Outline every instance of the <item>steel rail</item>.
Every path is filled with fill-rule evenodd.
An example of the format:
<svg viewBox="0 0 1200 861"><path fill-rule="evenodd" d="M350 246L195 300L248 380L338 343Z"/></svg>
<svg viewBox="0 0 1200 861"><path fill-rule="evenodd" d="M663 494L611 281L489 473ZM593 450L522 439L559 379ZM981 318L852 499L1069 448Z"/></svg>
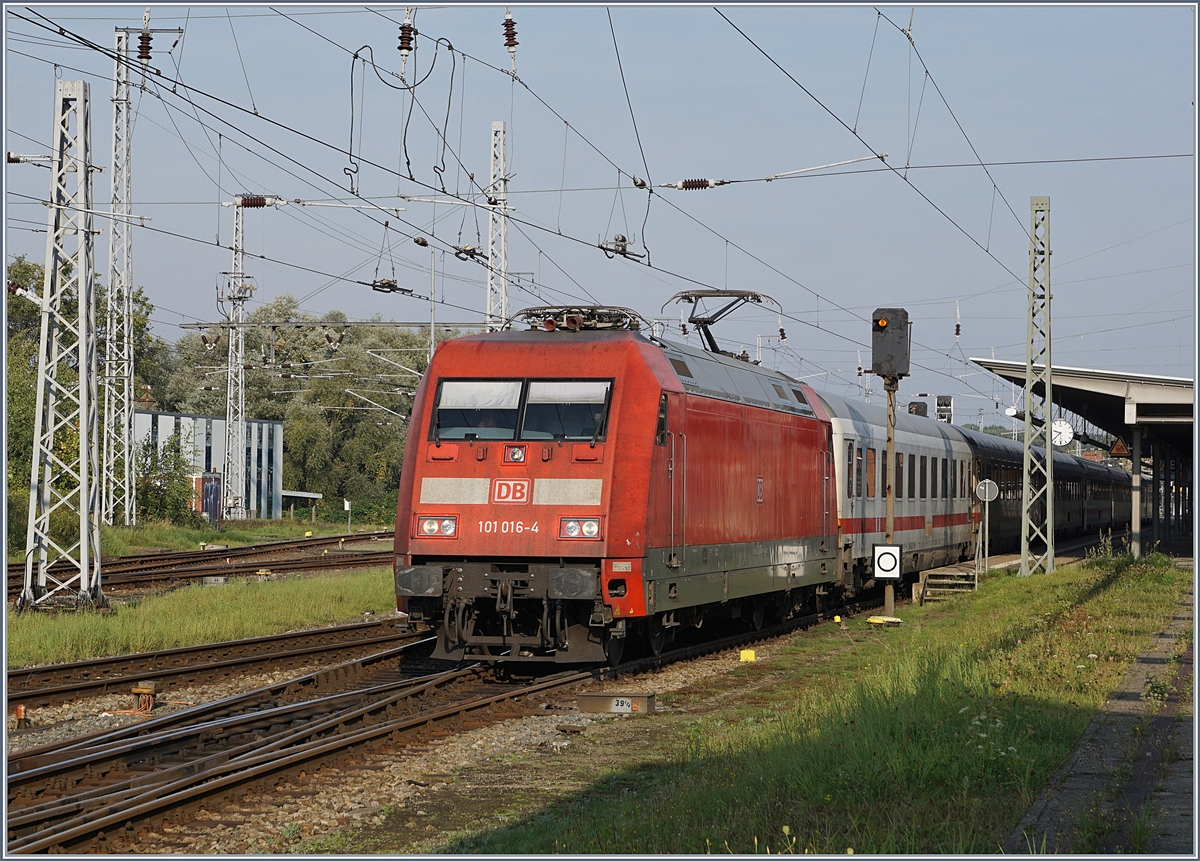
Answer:
<svg viewBox="0 0 1200 861"><path fill-rule="evenodd" d="M241 559L300 550L324 548L336 544L383 540L393 537L395 533L388 531L378 531L349 536L329 536L265 543L233 548L172 552L151 552L102 559L102 564L106 581L111 575L146 569L157 570L180 566L196 566L206 562L219 563L223 560ZM8 580L10 587L14 580L23 580L25 563L8 563ZM64 563L54 562L48 570L52 573L67 570Z"/></svg>
<svg viewBox="0 0 1200 861"><path fill-rule="evenodd" d="M392 621L372 621L319 629L110 657L11 670L7 671L7 697L10 704L42 705L58 702L84 694L95 696L149 676L157 680L170 679L167 688L179 684L176 677L189 676L188 681L259 663L277 663L304 656L379 645L399 639L414 639L422 635L398 631Z"/></svg>
<svg viewBox="0 0 1200 861"><path fill-rule="evenodd" d="M299 729L289 728L234 749L216 752L204 761L176 764L159 776L134 775L125 785L92 788L85 796L52 801L9 817L10 828L29 824L39 816L60 818L88 807L93 810L54 825L10 841L9 851L36 852L87 839L99 832L160 814L166 809L193 803L199 798L371 742L391 734L400 733L490 707L506 701L598 679L655 669L664 665L782 635L832 617L831 611L806 615L755 631L740 633L634 660L615 667L562 673L516 689L394 718L385 714L406 698L419 695L414 688L407 692L388 692L383 698L363 703L364 691L353 691L302 704L299 708L312 712L331 702L359 699L348 711L327 715ZM111 740L103 753L110 759L165 741L180 745L187 736L195 738L195 724L188 728L162 729L146 735L147 725L141 725L142 737L129 737L114 744ZM25 772L25 780L43 782L56 772L79 764L59 761ZM245 722L269 725L284 713L266 709L240 717ZM837 610L849 615L879 606L879 596L871 596ZM217 732L219 720L202 726L203 732ZM432 679L420 687L425 691L437 682ZM383 691L396 683L380 686ZM10 797L14 785L10 776Z"/></svg>
<svg viewBox="0 0 1200 861"><path fill-rule="evenodd" d="M324 556L265 560L254 562L219 564L208 563L198 566L134 570L105 575L105 587L128 587L168 582L200 579L206 576L252 576L264 570L274 573L279 573L387 566L391 564L392 551L346 551ZM9 598L20 592L21 585L9 580Z"/></svg>
<svg viewBox="0 0 1200 861"><path fill-rule="evenodd" d="M409 691L404 691L334 714L301 729L248 745L245 753L231 751L215 755L212 762L198 764L202 772L148 787L136 794L119 797L103 795L89 799L96 807L102 803L99 816L84 813L73 820L53 824L51 835L40 831L10 840L9 851L34 852L43 851L149 815L240 784L397 733L486 709L501 703L593 679L590 670L560 674L532 684L414 714L391 718L376 715L445 681L447 675L462 676L464 669L433 679ZM9 817L9 827L18 827L28 821L19 815ZM297 742L294 748L283 749L289 742ZM69 802L59 810L79 805ZM312 736L328 731L333 735ZM350 727L346 724L357 721L359 725Z"/></svg>
<svg viewBox="0 0 1200 861"><path fill-rule="evenodd" d="M249 709L260 703L283 695L297 696L307 689L322 691L331 688L341 680L355 677L372 667L403 656L405 652L431 644L434 638L426 637L419 640L287 680L174 712L152 717L142 722L99 731L79 736L67 743L56 743L28 749L8 756L6 769L9 789L23 782L22 775L34 768L71 758L76 752L108 745L149 733L163 731L174 726L184 726L197 720L209 720L234 709Z"/></svg>
<svg viewBox="0 0 1200 861"><path fill-rule="evenodd" d="M287 727L280 732L172 765L151 774L134 774L118 782L18 810L7 818L10 829L62 818L89 808L112 812L117 806L161 792L164 787L182 787L235 768L247 757L251 762L275 756L280 750L368 714L471 674L475 666L415 679L401 680L360 691L347 691L314 700L225 717L220 720L190 725L134 739L56 765L77 769L95 765L101 756L130 758L140 751L156 752L165 747L167 753L179 751L206 735L211 740L254 732L259 726L279 725L280 719L311 721L301 729ZM28 775L29 779L45 780L48 768ZM382 699L364 702L367 697L383 695Z"/></svg>

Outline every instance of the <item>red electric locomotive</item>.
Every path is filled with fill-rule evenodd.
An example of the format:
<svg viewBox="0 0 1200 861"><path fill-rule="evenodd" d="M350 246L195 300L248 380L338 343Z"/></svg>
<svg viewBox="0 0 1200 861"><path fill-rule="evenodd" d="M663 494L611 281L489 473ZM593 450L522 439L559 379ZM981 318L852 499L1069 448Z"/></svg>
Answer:
<svg viewBox="0 0 1200 861"><path fill-rule="evenodd" d="M441 343L415 397L399 492L395 576L398 604L416 621L430 622L438 632L437 657L589 663L618 660L628 639L637 638L656 654L680 625L699 626L707 615L745 616L754 626L811 598L831 577L837 550L829 541L837 508L832 471L830 419L810 388L798 383L764 383L754 366L718 355L702 368L676 346L641 336L636 315L612 308L549 312L535 329L465 337ZM726 394L721 399L697 394L700 389Z"/></svg>

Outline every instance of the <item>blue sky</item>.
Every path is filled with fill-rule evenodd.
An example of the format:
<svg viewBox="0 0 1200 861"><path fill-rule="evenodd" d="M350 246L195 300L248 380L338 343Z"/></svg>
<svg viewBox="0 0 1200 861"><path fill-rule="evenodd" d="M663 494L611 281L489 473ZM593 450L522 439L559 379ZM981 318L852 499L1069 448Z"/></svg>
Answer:
<svg viewBox="0 0 1200 861"><path fill-rule="evenodd" d="M467 199L488 178L490 122L507 122L511 205L509 269L535 281L538 295L512 290L511 306L598 301L678 322L672 294L701 285L760 290L782 303L788 340L779 344L777 315L746 310L718 326L719 339L754 354L761 335L764 362L841 395L858 391L857 362L870 363L869 317L876 306L906 306L914 323L914 374L901 386L901 402L921 392L956 395L957 421L997 420L1014 393L963 360L971 355L1024 360L1030 196L1050 195L1055 364L1193 377L1196 286L1195 11L1193 6L721 6L661 6L513 6L518 33L516 84L502 40L503 5L417 7L418 47L406 70L417 101L398 87L400 6L153 6L150 26L187 29L183 41L159 34L146 91L135 94L134 208L154 229L134 232L134 279L156 304L155 333L173 341L179 323L217 320L216 284L231 265L232 214L217 203L243 191L316 201L403 206L403 212L289 206L246 213L248 268L258 285L253 305L289 292L315 314L338 308L354 319L427 320L428 301L378 293L361 283L391 277L427 296L429 257L410 237L428 235L437 253L438 317L478 321L484 305L485 270L446 249L487 243L487 212L478 208L397 201L441 188ZM106 56L20 18L45 19L108 49L116 27L139 27L145 6L6 5L4 113L8 152L47 152L54 76L91 81L94 160L109 165L113 63ZM46 170L8 164L5 176L5 256L44 259ZM637 190L633 175L658 184L693 178L748 180L704 191ZM767 183L767 175L872 155L887 152L887 165L872 161ZM646 260L610 259L594 246L619 231ZM353 66L357 198L347 187ZM96 244L97 269L107 278L107 230ZM107 203L108 173L96 176L95 201ZM352 55L370 46L379 74Z"/></svg>

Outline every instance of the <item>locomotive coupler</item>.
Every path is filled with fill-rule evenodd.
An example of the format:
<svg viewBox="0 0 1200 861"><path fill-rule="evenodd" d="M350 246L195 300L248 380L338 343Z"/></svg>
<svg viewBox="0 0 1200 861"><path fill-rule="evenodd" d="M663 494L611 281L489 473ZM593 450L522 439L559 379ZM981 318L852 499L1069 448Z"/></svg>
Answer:
<svg viewBox="0 0 1200 861"><path fill-rule="evenodd" d="M613 617L611 607L607 606L600 600L595 600L591 615L589 619L589 626L596 627L602 627L607 625L613 621ZM624 619L619 622L622 630L624 629Z"/></svg>

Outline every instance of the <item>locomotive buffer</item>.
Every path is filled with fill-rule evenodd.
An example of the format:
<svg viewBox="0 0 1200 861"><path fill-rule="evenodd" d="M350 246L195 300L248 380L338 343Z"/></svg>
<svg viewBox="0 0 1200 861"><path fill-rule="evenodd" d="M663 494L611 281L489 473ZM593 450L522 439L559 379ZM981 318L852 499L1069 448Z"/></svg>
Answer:
<svg viewBox="0 0 1200 861"><path fill-rule="evenodd" d="M887 399L887 452L885 462L886 523L885 544L874 546L874 577L886 581L884 616L894 616L894 581L899 580L902 572L902 548L894 543L894 500L896 395L900 378L910 374L910 324L907 310L898 308L881 308L874 311L872 319L872 372L883 378Z"/></svg>

